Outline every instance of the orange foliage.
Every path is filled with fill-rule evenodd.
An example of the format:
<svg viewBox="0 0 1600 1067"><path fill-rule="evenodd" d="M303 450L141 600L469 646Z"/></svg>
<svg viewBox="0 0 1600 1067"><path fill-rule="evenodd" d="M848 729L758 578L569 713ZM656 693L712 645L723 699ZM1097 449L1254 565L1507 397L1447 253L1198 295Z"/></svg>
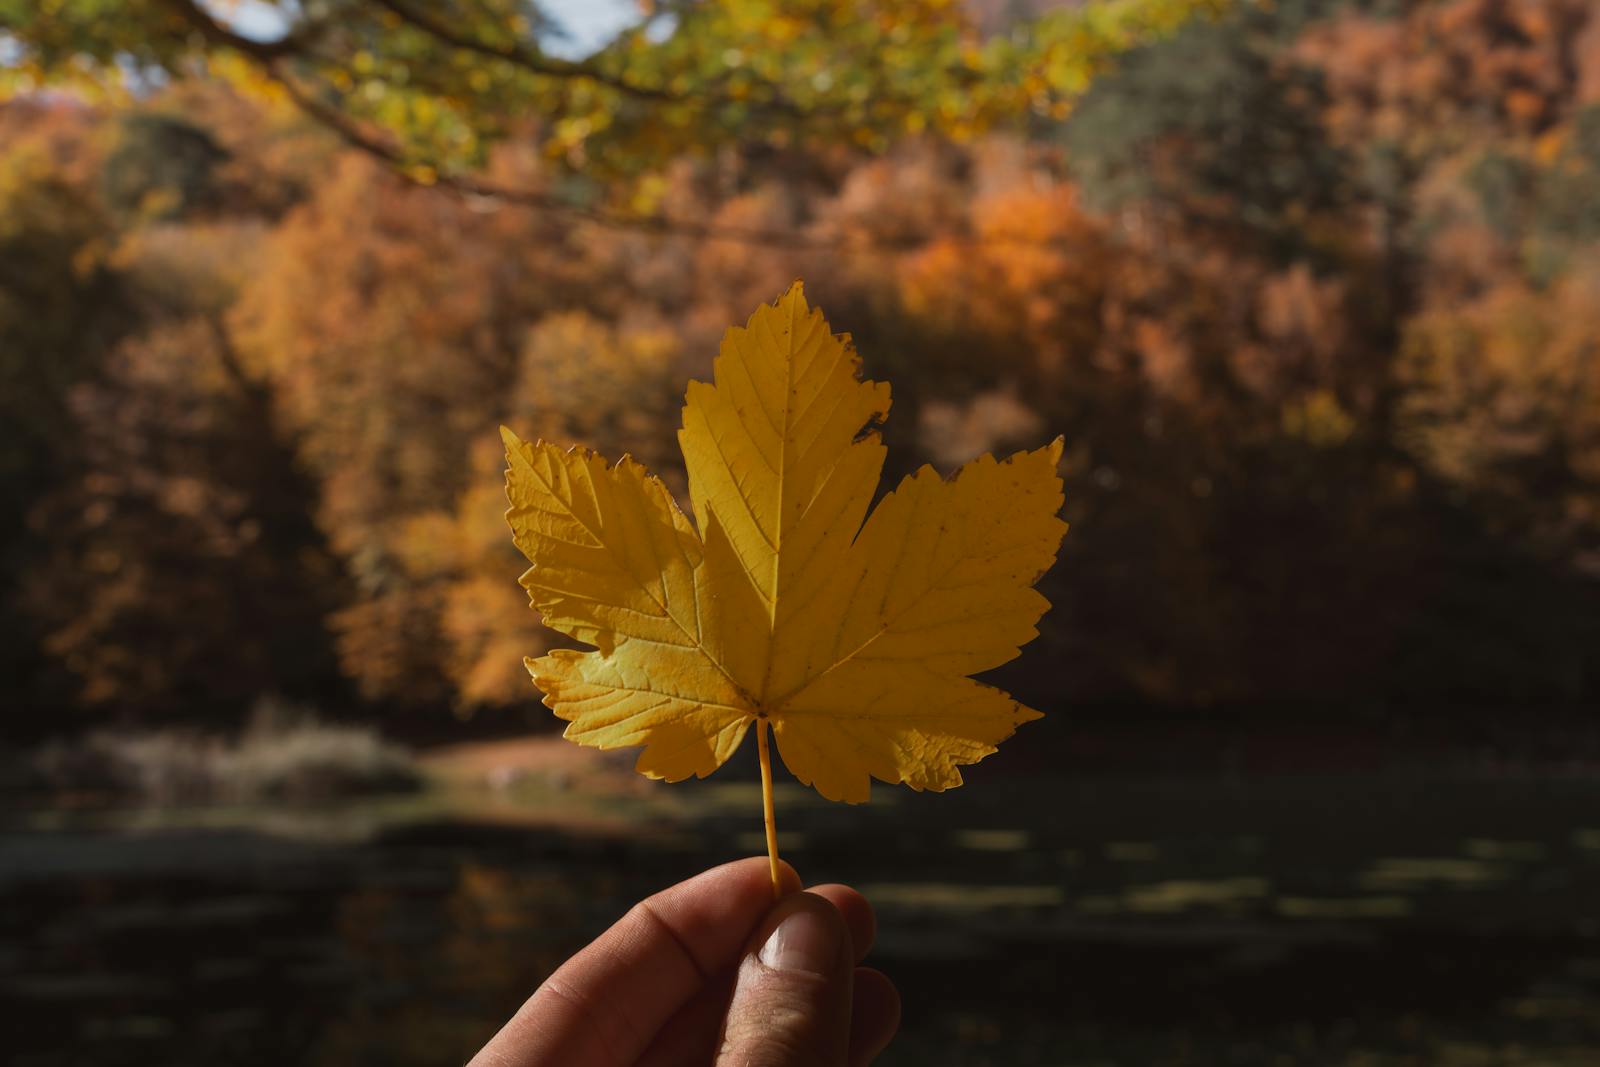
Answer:
<svg viewBox="0 0 1600 1067"><path fill-rule="evenodd" d="M1446 305L1424 311L1409 325L1404 346L1402 372L1409 387L1404 408L1404 429L1431 471L1470 491L1497 499L1492 513L1514 528L1525 525L1542 551L1559 554L1572 544L1591 544L1600 531L1600 362L1594 354L1600 334L1600 261L1590 259L1548 291L1540 292L1513 281L1464 306ZM1589 569L1600 569L1600 558L1587 551L1579 559Z"/></svg>
<svg viewBox="0 0 1600 1067"><path fill-rule="evenodd" d="M199 124L228 152L193 205L159 221L101 213L95 183L127 116L40 104L0 106L1 194L29 190L31 230L0 219L0 237L37 265L17 299L0 290L0 335L20 351L101 352L75 328L121 300L138 310L79 380L23 382L68 397L51 485L14 490L29 574L24 598L48 659L96 702L153 707L200 686L241 702L276 683L331 690L330 677L376 703L473 708L533 703L520 658L553 642L513 584L522 564L503 535L498 426L638 458L683 491L674 433L686 379L705 376L723 328L803 275L839 326L856 334L871 375L896 381L889 464L902 470L1063 433L1072 537L1046 591L1061 606L1041 638L1064 669L1038 681L1049 697L1134 697L1186 703L1467 685L1480 657L1450 651L1493 639L1493 619L1559 616L1561 604L1418 562L1439 556L1543 561L1546 589L1588 589L1600 519L1600 385L1596 379L1600 155L1584 106L1600 100L1600 25L1585 0L1441 0L1384 19L1342 8L1258 64L1224 55L1227 78L1259 78L1252 100L1303 97L1306 124L1291 143L1317 159L1287 181L1327 181L1329 196L1233 180L1230 160L1226 109L1162 117L1124 155L1163 178L1101 213L1090 175L1048 139L914 140L872 160L837 151L676 163L640 192L676 218L747 232L737 239L618 230L568 216L408 186L362 155L207 85L177 84L148 106ZM1585 678L1575 640L1553 635L1517 678ZM546 190L550 179L529 145L512 142L489 165L507 183ZM54 185L15 182L45 159ZM1130 89L1121 116L1159 106ZM1186 165L1204 159L1210 177L1182 185ZM58 359L18 363L37 378ZM1322 80L1288 77L1298 62Z"/></svg>
<svg viewBox="0 0 1600 1067"><path fill-rule="evenodd" d="M516 212L482 215L451 199L404 187L362 159L347 156L308 203L296 209L274 234L232 320L251 371L271 382L287 427L321 486L319 522L350 571L359 599L333 618L344 668L368 696L439 700L447 695L438 625L443 592L405 570L406 518L450 500L471 485L470 442L495 426L496 413L484 404L514 369L521 324L540 290L530 282L528 249L539 246L538 231Z"/></svg>
<svg viewBox="0 0 1600 1067"><path fill-rule="evenodd" d="M1058 373L1069 354L1093 347L1096 314L1104 283L1104 239L1102 226L1080 211L1073 188L1046 180L1029 181L1025 171L1016 186L992 191L971 206L972 235L937 238L905 261L900 284L904 308L932 331L1024 340L1039 346L1032 354L1038 364L1029 369L1048 378Z"/></svg>
<svg viewBox="0 0 1600 1067"><path fill-rule="evenodd" d="M1411 145L1465 124L1499 123L1518 134L1534 134L1570 117L1573 106L1582 102L1576 84L1593 81L1600 55L1587 31L1594 9L1588 0L1446 0L1412 5L1403 19L1349 16L1312 27L1298 44L1299 55L1324 70L1333 102L1329 115L1332 132L1347 144L1385 140Z"/></svg>

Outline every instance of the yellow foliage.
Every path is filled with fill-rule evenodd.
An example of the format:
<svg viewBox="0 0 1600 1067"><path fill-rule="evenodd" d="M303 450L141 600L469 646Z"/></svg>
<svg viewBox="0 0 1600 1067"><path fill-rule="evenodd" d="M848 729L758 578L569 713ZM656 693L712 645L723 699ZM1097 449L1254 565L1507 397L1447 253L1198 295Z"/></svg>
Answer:
<svg viewBox="0 0 1600 1067"><path fill-rule="evenodd" d="M1031 586L1052 563L1061 535L1060 441L999 463L985 455L946 482L927 466L906 480L867 517L886 453L875 428L890 408L888 385L864 380L847 338L833 335L798 286L727 334L710 383L691 382L680 435L695 520L684 515L663 483L627 457L612 466L587 449L524 442L507 429L509 520L516 544L533 564L521 580L546 625L596 648L593 652L558 650L527 665L572 740L602 748L642 746L638 770L671 781L708 774L731 756L753 721L770 725L789 771L830 799L864 801L872 778L937 791L961 784L959 766L979 761L1036 712L968 676L1012 660L1049 604Z"/></svg>
<svg viewBox="0 0 1600 1067"><path fill-rule="evenodd" d="M1346 442L1356 430L1355 420L1340 404L1336 396L1328 390L1320 389L1284 408L1282 416L1283 431L1288 435L1303 440L1316 447L1335 447Z"/></svg>
<svg viewBox="0 0 1600 1067"><path fill-rule="evenodd" d="M1600 477L1600 372L1593 357L1594 339L1600 332L1600 267L1587 264L1544 293L1513 284L1489 292L1470 305L1432 309L1410 322L1402 352L1401 372L1409 390L1401 411L1406 436L1428 467L1449 480L1474 488L1515 491L1527 476L1527 464L1549 462L1572 468L1574 489ZM1595 508L1588 494L1577 491L1567 507L1592 519Z"/></svg>

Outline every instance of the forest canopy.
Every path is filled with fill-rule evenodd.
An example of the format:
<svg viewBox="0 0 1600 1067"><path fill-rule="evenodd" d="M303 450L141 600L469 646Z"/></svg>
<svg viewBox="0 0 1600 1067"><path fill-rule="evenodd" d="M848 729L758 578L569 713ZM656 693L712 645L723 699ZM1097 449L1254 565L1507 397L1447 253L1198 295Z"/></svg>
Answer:
<svg viewBox="0 0 1600 1067"><path fill-rule="evenodd" d="M400 716L529 709L538 701L520 662L556 641L527 607L504 526L498 427L635 457L684 490L674 436L687 379L706 376L722 329L800 277L877 376L897 384L888 476L1064 434L1068 538L1042 589L1056 606L1016 691L1036 707L1136 705L1153 713L1514 703L1569 708L1600 696L1600 20L1587 0L1223 3L1115 0L1016 14L1013 5L914 0L661 3L593 55L564 58L534 6L509 0L327 0L287 5L269 34L246 34L220 3L0 0L0 666L29 715L7 718L19 735L107 719L236 721L263 692Z"/></svg>

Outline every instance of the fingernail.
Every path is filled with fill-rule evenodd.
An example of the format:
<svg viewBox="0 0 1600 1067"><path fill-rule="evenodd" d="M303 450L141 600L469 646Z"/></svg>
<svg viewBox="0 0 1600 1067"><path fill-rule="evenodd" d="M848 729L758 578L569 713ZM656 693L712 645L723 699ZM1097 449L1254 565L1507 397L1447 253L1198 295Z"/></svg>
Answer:
<svg viewBox="0 0 1600 1067"><path fill-rule="evenodd" d="M771 933L759 952L759 960L768 967L777 970L800 971L826 976L832 973L839 948L836 927L811 908L801 907L787 915Z"/></svg>

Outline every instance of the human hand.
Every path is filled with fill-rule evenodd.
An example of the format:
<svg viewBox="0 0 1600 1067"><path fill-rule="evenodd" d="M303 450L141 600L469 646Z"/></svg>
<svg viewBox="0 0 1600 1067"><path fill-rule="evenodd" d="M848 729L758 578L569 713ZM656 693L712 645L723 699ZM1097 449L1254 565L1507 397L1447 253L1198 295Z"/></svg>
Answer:
<svg viewBox="0 0 1600 1067"><path fill-rule="evenodd" d="M875 920L866 899L850 887L829 884L801 892L797 874L785 864L779 867L785 896L774 906L767 860L757 857L720 866L649 897L557 970L471 1062L470 1067L807 1067L864 1067L884 1049L899 1023L899 993L881 972L858 966L874 939Z"/></svg>

